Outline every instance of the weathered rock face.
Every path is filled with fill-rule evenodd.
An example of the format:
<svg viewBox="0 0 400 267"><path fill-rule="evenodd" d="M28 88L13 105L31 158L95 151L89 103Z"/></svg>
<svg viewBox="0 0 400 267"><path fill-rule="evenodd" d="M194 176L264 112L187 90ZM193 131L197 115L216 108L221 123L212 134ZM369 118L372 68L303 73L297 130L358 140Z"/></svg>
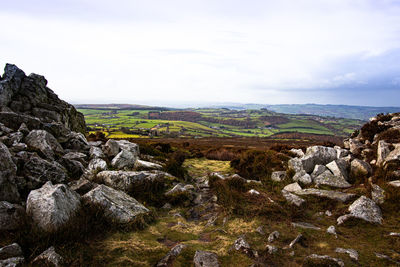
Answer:
<svg viewBox="0 0 400 267"><path fill-rule="evenodd" d="M18 126L24 121L31 130L40 128L40 121L44 123L59 122L69 129L73 131L85 133L86 127L83 115L77 111L73 106L59 99L57 95L52 90L47 87L47 80L42 76L35 74L31 74L27 77L24 72L14 65L10 64L6 64L3 75L0 80L0 105L3 111L12 111L16 113L15 117L20 117ZM36 119L30 120L29 118L21 119L25 115L30 115L41 119L36 122L32 122ZM14 124L12 119L0 120L9 127L14 129L13 125L8 126L7 123ZM5 113L0 119L6 117Z"/></svg>
<svg viewBox="0 0 400 267"><path fill-rule="evenodd" d="M342 224L346 221L351 218L356 218L364 220L368 222L380 224L382 224L383 219L382 217L382 213L378 205L372 200L364 196L362 196L354 202L348 209L350 213L346 215L342 216L337 219L338 223L338 224Z"/></svg>
<svg viewBox="0 0 400 267"><path fill-rule="evenodd" d="M53 185L51 182L47 182L44 186L39 189L31 191L28 196L26 211L27 209L27 214L31 216L33 221L38 227L40 229L46 232L51 232L56 231L70 221L70 220L76 213L80 207L80 198L78 194L70 190L66 185L62 184Z"/></svg>
<svg viewBox="0 0 400 267"><path fill-rule="evenodd" d="M127 150L123 150L117 154L112 161L111 164L114 168L119 169L130 169L134 168L135 164L137 160L137 156L129 151Z"/></svg>
<svg viewBox="0 0 400 267"><path fill-rule="evenodd" d="M32 130L28 135L25 140L28 147L41 153L47 158L53 160L54 160L55 156L55 154L63 154L64 150L53 135L44 130Z"/></svg>
<svg viewBox="0 0 400 267"><path fill-rule="evenodd" d="M328 170L326 170L326 171L314 178L314 182L318 185L325 185L338 188L346 188L351 187L351 184L348 183L343 176L337 176L333 174Z"/></svg>
<svg viewBox="0 0 400 267"><path fill-rule="evenodd" d="M13 202L17 202L19 199L19 195L17 187L14 181L16 176L17 167L12 160L11 155L8 149L4 144L0 142L0 200L3 200Z"/></svg>
<svg viewBox="0 0 400 267"><path fill-rule="evenodd" d="M104 185L100 185L95 188L83 196L83 200L89 204L100 205L104 209L104 213L107 218L112 222L120 224L126 224L133 223L139 215L147 215L150 211L135 199L124 193Z"/></svg>

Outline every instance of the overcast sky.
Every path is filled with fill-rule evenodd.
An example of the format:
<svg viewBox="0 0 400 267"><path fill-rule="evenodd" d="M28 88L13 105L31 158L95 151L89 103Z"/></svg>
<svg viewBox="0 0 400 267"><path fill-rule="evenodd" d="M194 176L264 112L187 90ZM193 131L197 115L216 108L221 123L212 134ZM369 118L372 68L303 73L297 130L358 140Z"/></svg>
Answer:
<svg viewBox="0 0 400 267"><path fill-rule="evenodd" d="M381 106L400 106L400 0L216 0L67 0L3 1L0 5L0 64L14 63L28 74L32 72L44 75L49 82L49 87L65 100L75 103L129 103L157 105L192 105L200 103L231 102L272 104L293 103L347 104Z"/></svg>

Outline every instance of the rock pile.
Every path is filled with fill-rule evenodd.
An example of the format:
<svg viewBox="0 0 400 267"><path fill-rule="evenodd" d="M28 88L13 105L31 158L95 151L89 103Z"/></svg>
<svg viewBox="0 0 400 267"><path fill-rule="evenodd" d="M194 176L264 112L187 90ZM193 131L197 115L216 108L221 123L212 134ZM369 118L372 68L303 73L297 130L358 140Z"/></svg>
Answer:
<svg viewBox="0 0 400 267"><path fill-rule="evenodd" d="M139 159L139 146L128 141L88 142L84 135L86 128L84 118L73 106L59 99L55 93L46 86L47 82L44 77L36 74L27 75L14 65L6 64L5 73L0 78L0 231L18 231L28 225L44 233L52 234L66 227L77 215L84 205L95 205L102 208L106 218L116 224L133 224L138 216L145 217L150 215L150 211L129 194L131 187L144 182L162 181L167 174L161 171L161 165ZM55 252L54 248L50 248L33 261L49 262L57 267L63 259ZM19 253L3 253L1 267L5 264L20 264L24 261L23 254ZM0 251L10 251L5 246ZM147 169L142 171L137 169Z"/></svg>

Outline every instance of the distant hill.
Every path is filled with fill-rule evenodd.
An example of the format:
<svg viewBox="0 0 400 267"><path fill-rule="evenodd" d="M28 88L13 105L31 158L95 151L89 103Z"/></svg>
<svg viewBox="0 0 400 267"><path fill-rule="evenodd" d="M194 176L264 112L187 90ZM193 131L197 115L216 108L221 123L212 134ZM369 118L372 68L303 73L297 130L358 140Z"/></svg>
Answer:
<svg viewBox="0 0 400 267"><path fill-rule="evenodd" d="M400 112L400 107L381 107L361 106L339 105L331 105L309 104L286 104L274 105L252 104L234 104L230 103L225 105L224 104L220 105L213 106L213 107L234 109L244 110L245 109L260 109L265 108L272 111L280 113L291 114L306 114L322 116L326 116L340 118L347 118L352 119L367 120L370 118L375 116L380 113L391 113Z"/></svg>

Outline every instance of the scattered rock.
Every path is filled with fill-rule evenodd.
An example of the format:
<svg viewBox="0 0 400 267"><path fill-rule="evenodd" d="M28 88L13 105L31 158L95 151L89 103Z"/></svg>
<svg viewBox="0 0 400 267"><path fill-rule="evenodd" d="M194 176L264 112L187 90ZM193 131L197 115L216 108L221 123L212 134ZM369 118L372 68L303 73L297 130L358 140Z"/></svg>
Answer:
<svg viewBox="0 0 400 267"><path fill-rule="evenodd" d="M351 183L350 185L343 176L337 176L333 174L328 170L325 171L325 172L314 178L314 182L318 185L326 185L331 187L342 188L347 188L351 187Z"/></svg>
<svg viewBox="0 0 400 267"><path fill-rule="evenodd" d="M390 185L394 187L400 187L400 180L394 180L396 181L392 181L388 183Z"/></svg>
<svg viewBox="0 0 400 267"><path fill-rule="evenodd" d="M298 157L300 158L304 156L305 155L303 151L301 149L297 149L293 148L289 151Z"/></svg>
<svg viewBox="0 0 400 267"><path fill-rule="evenodd" d="M271 243L279 238L280 234L278 231L273 231L268 237L268 242Z"/></svg>
<svg viewBox="0 0 400 267"><path fill-rule="evenodd" d="M400 265L400 262L395 260L388 256L383 254L377 253L375 253L375 256L380 259L384 259L385 260L393 263L397 265Z"/></svg>
<svg viewBox="0 0 400 267"><path fill-rule="evenodd" d="M293 177L293 181L297 182L301 182L303 184L307 185L312 183L312 179L310 175L303 170L301 171L296 173Z"/></svg>
<svg viewBox="0 0 400 267"><path fill-rule="evenodd" d="M250 245L249 244L245 239L243 236L241 237L240 237L234 242L233 247L236 251L240 251L243 252L250 257L258 257L258 255L257 251L251 249Z"/></svg>
<svg viewBox="0 0 400 267"><path fill-rule="evenodd" d="M331 234L335 236L337 239L337 234L335 226L332 225L327 228L327 233Z"/></svg>
<svg viewBox="0 0 400 267"><path fill-rule="evenodd" d="M280 182L286 179L287 176L285 171L275 171L273 172L272 172L271 176L271 180L278 182Z"/></svg>
<svg viewBox="0 0 400 267"><path fill-rule="evenodd" d="M188 246L184 244L179 244L175 246L166 254L166 256L158 262L156 266L159 267L166 267L171 266L173 262L180 253L181 255L182 250L186 248Z"/></svg>
<svg viewBox="0 0 400 267"><path fill-rule="evenodd" d="M23 257L23 253L21 248L17 243L13 243L13 244L0 248L0 260L4 260L9 258L18 257Z"/></svg>
<svg viewBox="0 0 400 267"><path fill-rule="evenodd" d="M261 235L265 235L264 228L263 226L259 226L256 230L256 232L257 232Z"/></svg>
<svg viewBox="0 0 400 267"><path fill-rule="evenodd" d="M296 182L291 184L290 184L284 187L283 190L287 191L288 192L294 192L302 190L301 186Z"/></svg>
<svg viewBox="0 0 400 267"><path fill-rule="evenodd" d="M51 247L42 253L32 261L32 265L35 266L51 266L58 267L63 266L63 258L57 253L56 252L54 247Z"/></svg>
<svg viewBox="0 0 400 267"><path fill-rule="evenodd" d="M195 267L219 267L219 264L217 255L215 253L206 251L196 251L193 262Z"/></svg>
<svg viewBox="0 0 400 267"><path fill-rule="evenodd" d="M80 207L80 198L78 194L70 190L66 185L62 184L54 185L49 181L39 189L31 191L28 196L26 210L28 215L30 215L35 225L40 229L46 232L52 232L56 231L68 223L70 220L76 213Z"/></svg>
<svg viewBox="0 0 400 267"><path fill-rule="evenodd" d="M372 200L364 196L362 196L354 202L348 209L350 213L350 214L342 216L337 219L338 223L338 224L342 224L347 220L351 218L356 218L364 220L368 222L374 223L381 224L383 220L381 211L378 205Z"/></svg>
<svg viewBox="0 0 400 267"><path fill-rule="evenodd" d="M121 224L126 224L134 222L138 216L148 215L150 211L136 200L125 193L104 185L100 185L85 194L82 198L85 202L93 205L100 205L104 210L104 214L110 221L115 222Z"/></svg>
<svg viewBox="0 0 400 267"><path fill-rule="evenodd" d="M303 235L302 234L298 234L294 240L292 240L288 247L289 248L293 248L295 244L299 243L303 239Z"/></svg>
<svg viewBox="0 0 400 267"><path fill-rule="evenodd" d="M356 261L358 261L359 257L359 255L357 251L353 249L336 248L335 252L337 253L348 254L350 258Z"/></svg>
<svg viewBox="0 0 400 267"><path fill-rule="evenodd" d="M303 189L299 191L294 192L298 195L312 195L314 196L327 198L338 201L342 202L346 202L351 200L352 199L356 196L355 194L345 193L336 191L317 189L312 188L308 189Z"/></svg>
<svg viewBox="0 0 400 267"><path fill-rule="evenodd" d="M343 267L345 266L344 262L340 259L331 257L327 255L321 255L313 254L311 255L306 257L305 261L303 264L303 266L335 266Z"/></svg>
<svg viewBox="0 0 400 267"><path fill-rule="evenodd" d="M306 201L300 197L285 190L282 190L281 192L284 198L291 204L295 205L299 207L305 203Z"/></svg>
<svg viewBox="0 0 400 267"><path fill-rule="evenodd" d="M260 195L260 194L257 190L253 189L250 189L247 193L251 194L252 195Z"/></svg>
<svg viewBox="0 0 400 267"><path fill-rule="evenodd" d="M379 204L383 204L385 200L385 191L379 186L375 184L372 184L372 189L371 193L372 199L375 203Z"/></svg>
<svg viewBox="0 0 400 267"><path fill-rule="evenodd" d="M272 254L276 254L278 252L278 248L274 246L270 245L266 245L267 252L272 255Z"/></svg>
<svg viewBox="0 0 400 267"><path fill-rule="evenodd" d="M305 229L320 230L322 229L319 227L317 227L312 224L304 222L295 222L290 224L294 227L296 227Z"/></svg>
<svg viewBox="0 0 400 267"><path fill-rule="evenodd" d="M390 235L388 236L400 237L400 233L392 232L388 234Z"/></svg>

